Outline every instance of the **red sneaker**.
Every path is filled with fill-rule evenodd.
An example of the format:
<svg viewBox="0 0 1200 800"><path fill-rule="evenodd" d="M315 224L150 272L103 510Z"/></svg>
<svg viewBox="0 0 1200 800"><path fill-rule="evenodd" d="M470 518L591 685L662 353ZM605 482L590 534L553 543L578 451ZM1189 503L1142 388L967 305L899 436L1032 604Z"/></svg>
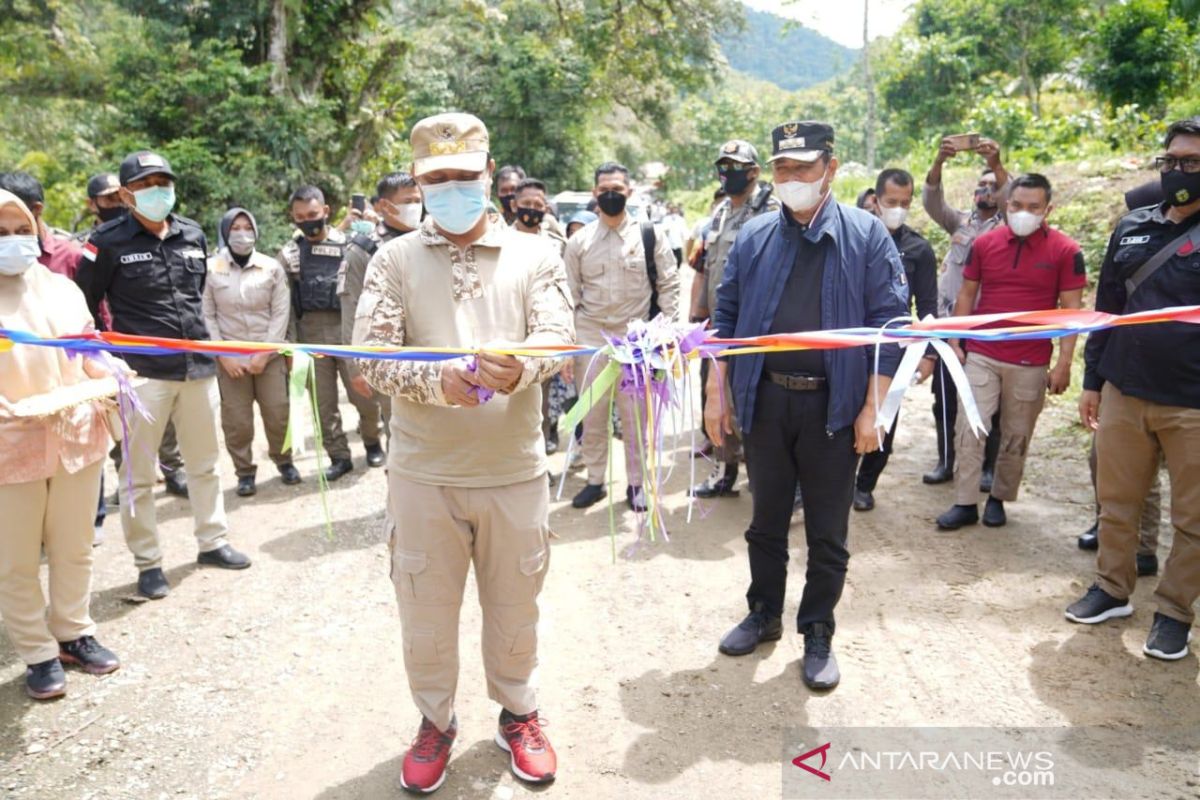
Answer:
<svg viewBox="0 0 1200 800"><path fill-rule="evenodd" d="M494 739L501 748L510 753L510 769L520 779L534 784L548 783L554 780L556 768L556 755L542 729L547 723L539 718L536 710L523 717L518 717L505 710L500 715L499 729Z"/></svg>
<svg viewBox="0 0 1200 800"><path fill-rule="evenodd" d="M430 721L423 717L417 736L404 758L400 784L407 791L418 793L431 793L440 787L445 779L445 772L451 750L457 731L457 718L452 719L449 729L443 733Z"/></svg>

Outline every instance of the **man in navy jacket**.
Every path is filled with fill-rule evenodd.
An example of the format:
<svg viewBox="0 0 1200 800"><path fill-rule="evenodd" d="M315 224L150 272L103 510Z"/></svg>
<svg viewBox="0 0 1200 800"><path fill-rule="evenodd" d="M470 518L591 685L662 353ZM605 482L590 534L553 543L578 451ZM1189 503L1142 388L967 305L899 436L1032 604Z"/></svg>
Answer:
<svg viewBox="0 0 1200 800"><path fill-rule="evenodd" d="M831 649L835 608L842 592L849 555L846 546L849 513L859 456L877 449L876 396L881 404L901 358L898 345L881 346L877 365L872 347L740 355L710 371L705 412L705 428L716 443L733 430L735 409L745 445L754 512L746 536L750 566L749 615L723 638L719 650L730 655L750 654L760 642L781 637L793 492L798 481L803 492L808 558L806 580L797 621L805 642L803 679L810 688L831 689L841 678ZM901 258L883 223L872 214L836 202L829 191L839 164L833 153L834 129L820 121L783 123L772 132L775 190L784 206L778 214L761 215L745 224L728 257L717 296L716 333L725 338L857 327L881 327L891 319L908 316L909 293ZM729 369L733 408L722 405L720 382Z"/></svg>

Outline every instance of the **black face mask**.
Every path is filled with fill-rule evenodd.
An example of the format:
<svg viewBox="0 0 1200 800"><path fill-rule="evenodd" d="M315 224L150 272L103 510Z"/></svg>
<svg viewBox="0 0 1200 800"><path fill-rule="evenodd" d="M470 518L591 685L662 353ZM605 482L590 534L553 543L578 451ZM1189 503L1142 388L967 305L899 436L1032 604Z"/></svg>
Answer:
<svg viewBox="0 0 1200 800"><path fill-rule="evenodd" d="M324 217L297 222L296 225L305 237L311 239L317 237L322 233L326 226L327 219Z"/></svg>
<svg viewBox="0 0 1200 800"><path fill-rule="evenodd" d="M513 203L515 198L515 194L511 194L499 195L499 199L503 210L506 214L512 214L514 210L513 207Z"/></svg>
<svg viewBox="0 0 1200 800"><path fill-rule="evenodd" d="M599 194L597 198L598 205L602 212L608 216L618 216L624 211L627 201L627 197L623 194L619 192L610 190Z"/></svg>
<svg viewBox="0 0 1200 800"><path fill-rule="evenodd" d="M107 222L117 218L125 213L126 209L122 206L102 207L97 206L97 216L101 222Z"/></svg>
<svg viewBox="0 0 1200 800"><path fill-rule="evenodd" d="M532 208L517 208L515 211L517 220L524 226L528 228L538 228L541 224L545 216L546 211Z"/></svg>
<svg viewBox="0 0 1200 800"><path fill-rule="evenodd" d="M718 174L719 180L726 193L732 195L739 195L743 193L750 184L750 175L748 170L740 171L722 169L718 169Z"/></svg>
<svg viewBox="0 0 1200 800"><path fill-rule="evenodd" d="M990 210L997 208L997 204L994 200L990 191L977 189L974 195L975 203L976 208L983 211Z"/></svg>
<svg viewBox="0 0 1200 800"><path fill-rule="evenodd" d="M1167 172L1161 173L1161 185L1165 201L1168 206L1182 206L1187 205L1200 199L1200 173L1186 173L1177 168Z"/></svg>

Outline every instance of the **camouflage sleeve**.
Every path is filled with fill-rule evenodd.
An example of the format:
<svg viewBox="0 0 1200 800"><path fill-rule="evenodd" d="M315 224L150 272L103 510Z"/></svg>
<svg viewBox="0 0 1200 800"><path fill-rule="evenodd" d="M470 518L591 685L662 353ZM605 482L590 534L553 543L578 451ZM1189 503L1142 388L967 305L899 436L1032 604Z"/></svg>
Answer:
<svg viewBox="0 0 1200 800"><path fill-rule="evenodd" d="M548 253L536 270L525 303L528 333L524 345L571 345L575 343L574 310L563 261L556 251ZM560 358L521 358L524 364L524 370L514 392L547 380L560 370L566 361Z"/></svg>
<svg viewBox="0 0 1200 800"><path fill-rule="evenodd" d="M406 314L399 271L387 260L377 256L368 264L363 290L355 310L355 343L371 346L401 346L405 344L405 330ZM442 362L432 362L384 359L355 359L355 364L371 386L381 393L422 404L448 406L441 388Z"/></svg>

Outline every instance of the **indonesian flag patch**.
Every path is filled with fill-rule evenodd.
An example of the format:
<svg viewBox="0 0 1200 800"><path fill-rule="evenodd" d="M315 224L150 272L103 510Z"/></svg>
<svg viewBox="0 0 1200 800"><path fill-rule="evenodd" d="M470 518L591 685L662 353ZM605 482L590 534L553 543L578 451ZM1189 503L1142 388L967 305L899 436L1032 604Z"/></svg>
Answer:
<svg viewBox="0 0 1200 800"><path fill-rule="evenodd" d="M98 250L94 244L88 241L82 248L82 254L85 259L95 262Z"/></svg>

